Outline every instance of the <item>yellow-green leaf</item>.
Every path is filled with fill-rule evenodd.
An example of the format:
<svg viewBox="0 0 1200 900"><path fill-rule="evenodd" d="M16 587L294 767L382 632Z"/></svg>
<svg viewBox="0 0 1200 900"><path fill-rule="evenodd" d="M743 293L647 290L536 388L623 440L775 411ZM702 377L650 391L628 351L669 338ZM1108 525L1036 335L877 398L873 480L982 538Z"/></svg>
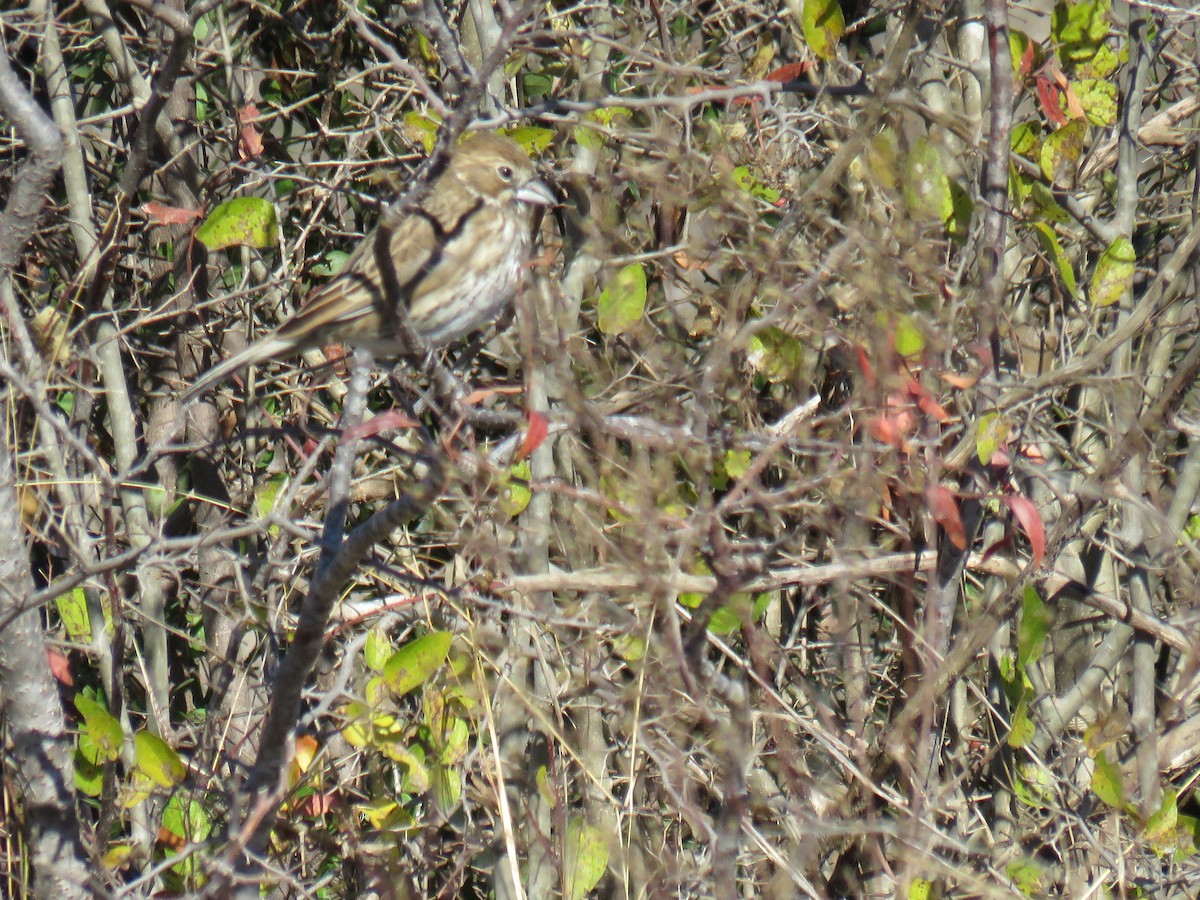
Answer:
<svg viewBox="0 0 1200 900"><path fill-rule="evenodd" d="M945 223L955 211L949 181L945 172L939 145L923 137L916 142L909 154L905 175L904 192L909 208L915 215Z"/></svg>
<svg viewBox="0 0 1200 900"><path fill-rule="evenodd" d="M1002 444L1007 441L1009 434L1009 425L1006 419L996 412L991 412L983 415L979 418L976 428L976 450L977 456L983 465L988 465Z"/></svg>
<svg viewBox="0 0 1200 900"><path fill-rule="evenodd" d="M894 131L889 128L884 128L866 145L865 158L868 170L879 187L889 191L895 190L899 180L897 161L899 157L898 141Z"/></svg>
<svg viewBox="0 0 1200 900"><path fill-rule="evenodd" d="M551 129L533 126L519 126L508 131L508 136L518 143L528 154L533 155L545 151L553 141L554 133Z"/></svg>
<svg viewBox="0 0 1200 900"><path fill-rule="evenodd" d="M783 197L779 191L765 184L755 176L747 166L738 166L731 172L731 178L738 187L756 199L775 205Z"/></svg>
<svg viewBox="0 0 1200 900"><path fill-rule="evenodd" d="M1010 863L1006 869L1006 873L1024 897L1038 897L1045 896L1046 887L1046 868L1034 858L1026 857Z"/></svg>
<svg viewBox="0 0 1200 900"><path fill-rule="evenodd" d="M845 30L845 22L841 7L837 0L803 0L801 19L802 30L805 41L811 49L819 58L829 60L835 57L838 43Z"/></svg>
<svg viewBox="0 0 1200 900"><path fill-rule="evenodd" d="M172 834L192 843L205 841L212 832L212 821L205 807L197 800L185 797L181 794L175 794L169 799L162 816L162 827Z"/></svg>
<svg viewBox="0 0 1200 900"><path fill-rule="evenodd" d="M1035 120L1029 120L1013 127L1011 135L1011 145L1014 153L1027 159L1033 159L1040 158L1041 132L1041 125Z"/></svg>
<svg viewBox="0 0 1200 900"><path fill-rule="evenodd" d="M622 334L640 322L645 309L647 294L647 284L645 271L641 263L631 263L618 271L607 288L601 294L598 301L598 327L602 333L614 336Z"/></svg>
<svg viewBox="0 0 1200 900"><path fill-rule="evenodd" d="M747 361L753 371L772 383L779 383L791 380L802 367L804 351L803 345L796 337L774 326L769 326L758 331L750 337L747 345L746 354Z"/></svg>
<svg viewBox="0 0 1200 900"><path fill-rule="evenodd" d="M1073 185L1085 147L1088 125L1084 119L1074 119L1046 137L1042 145L1040 156L1040 167L1045 178L1054 186L1060 188L1069 188Z"/></svg>
<svg viewBox="0 0 1200 900"><path fill-rule="evenodd" d="M584 900L598 883L607 868L608 852L603 833L598 829L586 824L580 816L573 816L570 821L564 843L563 864L563 875L565 883L564 900Z"/></svg>
<svg viewBox="0 0 1200 900"><path fill-rule="evenodd" d="M1179 816L1178 809L1178 796L1176 791L1168 789L1163 792L1162 801L1159 808L1147 819L1144 829L1144 834L1156 853L1163 854L1174 850L1179 836L1178 831Z"/></svg>
<svg viewBox="0 0 1200 900"><path fill-rule="evenodd" d="M1081 79L1072 83L1072 88L1090 124L1106 128L1116 123L1118 108L1118 88L1112 81L1101 79Z"/></svg>
<svg viewBox="0 0 1200 900"><path fill-rule="evenodd" d="M950 238L961 244L968 238L974 209L974 204L968 192L956 181L948 178L948 184L951 201L951 215L946 221L947 233Z"/></svg>
<svg viewBox="0 0 1200 900"><path fill-rule="evenodd" d="M907 893L908 900L930 900L933 896L933 883L927 879L916 877L910 882Z"/></svg>
<svg viewBox="0 0 1200 900"><path fill-rule="evenodd" d="M187 772L186 767L176 752L161 738L148 731L142 730L134 736L135 759L138 770L153 782L163 788L171 788L182 782Z"/></svg>
<svg viewBox="0 0 1200 900"><path fill-rule="evenodd" d="M385 631L380 628L374 628L368 633L364 646L364 660L368 668L373 671L381 672L392 653L392 644Z"/></svg>
<svg viewBox="0 0 1200 900"><path fill-rule="evenodd" d="M1067 63L1082 63L1093 57L1106 37L1110 28L1109 11L1110 5L1109 0L1058 0L1051 16L1051 38L1058 46L1060 57Z"/></svg>
<svg viewBox="0 0 1200 900"><path fill-rule="evenodd" d="M901 315L895 322L893 334L894 346L897 354L907 359L917 356L922 353L926 346L925 336L919 326L911 317Z"/></svg>
<svg viewBox="0 0 1200 900"><path fill-rule="evenodd" d="M1092 277L1089 294L1092 304L1099 307L1109 306L1118 302L1132 286L1135 270L1136 252L1128 238L1122 236L1115 239L1103 253L1097 263Z"/></svg>
<svg viewBox="0 0 1200 900"><path fill-rule="evenodd" d="M528 506L532 498L532 492L530 487L531 469L529 460L524 460L511 468L500 492L497 502L497 506L502 513L510 517L515 517L521 514Z"/></svg>
<svg viewBox="0 0 1200 900"><path fill-rule="evenodd" d="M724 457L724 469L731 479L741 478L748 471L752 458L752 452L748 450L727 450Z"/></svg>
<svg viewBox="0 0 1200 900"><path fill-rule="evenodd" d="M447 658L453 636L448 632L433 632L415 639L399 649L385 664L383 676L389 688L397 695L404 695L427 682Z"/></svg>
<svg viewBox="0 0 1200 900"><path fill-rule="evenodd" d="M1012 714L1010 730L1007 740L1009 746L1017 749L1027 746L1034 736L1035 732L1035 725L1029 716L1026 699L1022 699Z"/></svg>
<svg viewBox="0 0 1200 900"><path fill-rule="evenodd" d="M259 248L274 246L279 238L275 206L265 199L252 197L233 198L223 203L210 213L203 224L197 229L196 238L211 251L241 245Z"/></svg>
<svg viewBox="0 0 1200 900"><path fill-rule="evenodd" d="M69 639L75 642L86 642L91 640L91 631L90 616L87 605L86 595L82 587L77 587L67 594L62 595L56 598L56 605Z"/></svg>
<svg viewBox="0 0 1200 900"><path fill-rule="evenodd" d="M1039 596L1036 588L1028 585L1024 592L1022 612L1018 631L1017 665L1022 668L1039 660L1053 619L1053 615Z"/></svg>
<svg viewBox="0 0 1200 900"><path fill-rule="evenodd" d="M404 131L410 139L419 142L422 146L426 154L432 153L437 141L437 137L441 122L441 118L434 114L415 111L408 111L404 117Z"/></svg>
<svg viewBox="0 0 1200 900"><path fill-rule="evenodd" d="M1043 808L1052 804L1055 800L1051 777L1045 768L1033 762L1025 762L1017 766L1017 776L1014 780L1014 795L1023 803L1033 808Z"/></svg>
<svg viewBox="0 0 1200 900"><path fill-rule="evenodd" d="M1078 297L1078 287L1072 266L1053 228L1045 222L1038 221L1031 224L1034 229L1045 252L1058 272L1064 286L1072 297Z"/></svg>

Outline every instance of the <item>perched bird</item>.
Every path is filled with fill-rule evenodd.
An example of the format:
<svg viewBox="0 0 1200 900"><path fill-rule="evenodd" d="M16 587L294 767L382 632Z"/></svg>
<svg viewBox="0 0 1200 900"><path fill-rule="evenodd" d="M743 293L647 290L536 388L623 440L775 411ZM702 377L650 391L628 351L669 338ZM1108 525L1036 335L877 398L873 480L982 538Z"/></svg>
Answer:
<svg viewBox="0 0 1200 900"><path fill-rule="evenodd" d="M299 310L269 333L204 374L182 397L186 404L242 367L287 356L335 340L391 356L405 350L393 326L400 312L384 308L389 299L376 260L376 236L381 227L391 228L389 248L400 296L413 330L436 348L448 344L492 322L512 300L532 248L534 207L552 205L557 201L517 142L497 134L478 134L458 145L448 164L418 207L395 208L385 215L384 222L360 241L340 273L312 292Z"/></svg>

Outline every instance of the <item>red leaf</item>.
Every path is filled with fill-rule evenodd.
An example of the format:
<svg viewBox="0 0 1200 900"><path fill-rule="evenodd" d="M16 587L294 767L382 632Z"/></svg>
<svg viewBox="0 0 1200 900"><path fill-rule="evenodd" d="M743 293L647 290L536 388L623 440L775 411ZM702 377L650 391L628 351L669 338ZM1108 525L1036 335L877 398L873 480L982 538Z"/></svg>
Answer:
<svg viewBox="0 0 1200 900"><path fill-rule="evenodd" d="M1062 111L1059 98L1060 94L1058 89L1052 81L1044 76L1039 76L1036 80L1037 94L1041 105L1048 119L1056 125L1066 125L1069 119Z"/></svg>
<svg viewBox="0 0 1200 900"><path fill-rule="evenodd" d="M860 369L868 386L874 389L875 383L875 373L864 347L858 344L855 348Z"/></svg>
<svg viewBox="0 0 1200 900"><path fill-rule="evenodd" d="M418 427L419 423L398 410L391 410L375 416L369 420L361 423L355 428L347 429L344 435L345 440L356 440L374 436L384 431L393 429Z"/></svg>
<svg viewBox="0 0 1200 900"><path fill-rule="evenodd" d="M1022 78L1027 77L1032 70L1032 66L1034 59L1034 42L1030 39L1025 46L1020 63L1019 72Z"/></svg>
<svg viewBox="0 0 1200 900"><path fill-rule="evenodd" d="M529 424L521 444L513 458L513 462L518 462L522 460L539 447L545 439L549 430L549 424L547 418L541 413L531 410L526 410L526 418Z"/></svg>
<svg viewBox="0 0 1200 900"><path fill-rule="evenodd" d="M151 201L141 205L140 210L153 224L168 225L188 225L203 215L202 211L169 206L157 202Z"/></svg>
<svg viewBox="0 0 1200 900"><path fill-rule="evenodd" d="M237 114L239 125L239 155L243 160L256 158L262 155L264 147L261 133L254 124L259 115L259 111L254 104L250 103L240 109Z"/></svg>
<svg viewBox="0 0 1200 900"><path fill-rule="evenodd" d="M928 489L926 493L927 502L936 522L944 531L955 548L961 551L966 549L967 543L964 527L955 497L950 490L942 486L933 486Z"/></svg>
<svg viewBox="0 0 1200 900"><path fill-rule="evenodd" d="M875 417L868 419L867 424L868 431L874 438L882 443L892 446L904 452L908 452L910 448L904 436L905 432L909 430L907 426L912 416L896 415Z"/></svg>
<svg viewBox="0 0 1200 900"><path fill-rule="evenodd" d="M46 648L47 659L52 675L59 683L69 687L75 685L71 674L69 660L61 651L55 648Z"/></svg>
<svg viewBox="0 0 1200 900"><path fill-rule="evenodd" d="M764 80L772 81L782 83L794 80L798 78L814 66L812 61L805 61L786 64L765 75Z"/></svg>
<svg viewBox="0 0 1200 900"><path fill-rule="evenodd" d="M927 415L943 423L949 421L951 417L941 405L935 400L930 392L914 378L909 377L907 381L907 387L909 394L917 398L919 408Z"/></svg>
<svg viewBox="0 0 1200 900"><path fill-rule="evenodd" d="M968 389L974 386L978 380L977 376L952 372L941 372L939 377L953 387L960 390Z"/></svg>
<svg viewBox="0 0 1200 900"><path fill-rule="evenodd" d="M1045 530L1036 507L1028 498L1018 495L1005 495L1003 499L1029 541L1032 554L1034 567L1039 569L1042 565L1045 551Z"/></svg>

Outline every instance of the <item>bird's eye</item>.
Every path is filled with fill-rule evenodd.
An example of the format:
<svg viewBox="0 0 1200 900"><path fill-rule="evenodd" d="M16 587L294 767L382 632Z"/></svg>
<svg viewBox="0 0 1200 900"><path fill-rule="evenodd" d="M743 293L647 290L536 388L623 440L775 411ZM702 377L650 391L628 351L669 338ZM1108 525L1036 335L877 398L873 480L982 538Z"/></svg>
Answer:
<svg viewBox="0 0 1200 900"><path fill-rule="evenodd" d="M498 174L502 180L506 182L511 181L514 176L514 172L513 168L507 165L500 165L497 170Z"/></svg>

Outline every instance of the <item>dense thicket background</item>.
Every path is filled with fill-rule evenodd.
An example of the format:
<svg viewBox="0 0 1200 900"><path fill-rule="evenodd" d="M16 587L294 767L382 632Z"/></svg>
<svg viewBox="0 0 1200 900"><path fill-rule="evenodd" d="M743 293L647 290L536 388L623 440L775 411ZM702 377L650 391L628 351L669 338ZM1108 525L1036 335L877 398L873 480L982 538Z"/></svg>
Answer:
<svg viewBox="0 0 1200 900"><path fill-rule="evenodd" d="M185 893L338 897L1196 896L1196 845L1200 420L1196 247L1197 13L1161 4L637 0L622 3L36 0L0 11L1 340L0 545L0 694L4 701L2 892L7 896ZM185 412L175 398L198 374L277 322L340 265L350 247L468 125L512 133L562 194L515 314L474 356L455 347L444 360L476 394L456 406L428 388L429 372L375 370L365 386L336 346L243 372Z"/></svg>

